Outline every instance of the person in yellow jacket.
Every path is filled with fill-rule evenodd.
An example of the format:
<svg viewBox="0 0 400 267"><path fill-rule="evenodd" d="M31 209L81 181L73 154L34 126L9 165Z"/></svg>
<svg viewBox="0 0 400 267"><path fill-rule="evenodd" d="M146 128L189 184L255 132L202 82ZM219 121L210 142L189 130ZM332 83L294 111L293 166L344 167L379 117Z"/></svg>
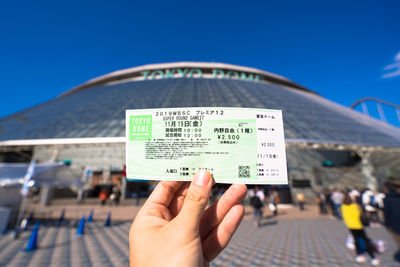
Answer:
<svg viewBox="0 0 400 267"><path fill-rule="evenodd" d="M361 218L362 210L358 204L353 202L350 196L346 193L341 209L343 220L345 224L350 231L354 239L357 254L356 261L360 263L366 261L365 257L362 250L361 242L364 242L366 248L366 252L370 255L371 259L371 264L375 265L379 265L380 263L379 259L375 257L374 252L375 252L375 248L371 241L367 236L364 230L363 223L362 225Z"/></svg>

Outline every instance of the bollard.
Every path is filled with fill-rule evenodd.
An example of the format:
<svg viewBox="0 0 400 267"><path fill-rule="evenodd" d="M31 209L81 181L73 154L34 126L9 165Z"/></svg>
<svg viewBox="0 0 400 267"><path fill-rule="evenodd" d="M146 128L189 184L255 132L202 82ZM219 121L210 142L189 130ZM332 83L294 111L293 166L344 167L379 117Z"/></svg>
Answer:
<svg viewBox="0 0 400 267"><path fill-rule="evenodd" d="M75 233L79 236L84 235L85 220L85 216L82 216L79 222L78 228L77 229L77 233Z"/></svg>
<svg viewBox="0 0 400 267"><path fill-rule="evenodd" d="M89 214L87 222L93 222L93 208L90 212L90 214Z"/></svg>
<svg viewBox="0 0 400 267"><path fill-rule="evenodd" d="M111 211L109 211L108 214L106 221L104 226L107 227L111 226Z"/></svg>
<svg viewBox="0 0 400 267"><path fill-rule="evenodd" d="M65 209L62 209L60 217L58 221L58 225L61 225L64 221L65 213Z"/></svg>
<svg viewBox="0 0 400 267"><path fill-rule="evenodd" d="M30 251L36 250L37 248L38 233L40 224L38 221L35 225L34 229L33 229L28 241L26 248L23 251L29 252Z"/></svg>

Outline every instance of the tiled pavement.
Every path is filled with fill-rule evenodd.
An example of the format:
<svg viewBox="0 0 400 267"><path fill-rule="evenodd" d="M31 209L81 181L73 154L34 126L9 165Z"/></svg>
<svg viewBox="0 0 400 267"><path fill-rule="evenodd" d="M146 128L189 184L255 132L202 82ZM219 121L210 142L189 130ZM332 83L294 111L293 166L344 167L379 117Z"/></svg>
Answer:
<svg viewBox="0 0 400 267"><path fill-rule="evenodd" d="M347 231L342 223L336 220L327 218L309 219L277 219L265 220L262 227L256 228L251 220L244 220L230 244L218 258L212 262L211 266L343 266L358 266L353 259L353 252L344 247ZM23 232L19 240L11 240L11 233L4 235L0 235L0 266L27 266L31 267L40 266L128 266L128 234L130 222L115 223L110 227L104 227L102 220L91 223L86 223L85 236L76 236L76 228L65 226L58 227L42 225L39 231L39 248L34 252L23 252L22 250L26 245L29 235L29 231ZM380 266L400 266L391 259L395 248L393 240L384 228L368 228L368 234L374 239L384 239L387 243L387 251L379 256L382 262ZM370 266L368 262L363 266Z"/></svg>

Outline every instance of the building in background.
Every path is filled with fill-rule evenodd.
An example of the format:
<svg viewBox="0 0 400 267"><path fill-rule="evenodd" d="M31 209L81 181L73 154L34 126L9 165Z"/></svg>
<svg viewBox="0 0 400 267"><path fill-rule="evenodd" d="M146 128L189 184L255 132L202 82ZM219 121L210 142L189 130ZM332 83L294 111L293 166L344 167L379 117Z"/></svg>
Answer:
<svg viewBox="0 0 400 267"><path fill-rule="evenodd" d="M86 187L95 195L102 187L118 186L128 194L139 191L142 185L133 183L125 184L123 177L125 158L125 109L134 109L182 107L236 107L282 109L283 111L289 180L289 185L281 188L283 202L290 202L289 189L294 193L298 190L307 191L329 187L363 187L378 188L381 182L389 176L400 173L400 129L357 112L326 99L314 92L281 76L257 69L220 63L178 62L174 63L148 65L116 71L91 80L64 93L55 99L0 119L0 162L29 162L32 158L40 162L69 161L71 169L81 173L89 167L92 171Z"/></svg>

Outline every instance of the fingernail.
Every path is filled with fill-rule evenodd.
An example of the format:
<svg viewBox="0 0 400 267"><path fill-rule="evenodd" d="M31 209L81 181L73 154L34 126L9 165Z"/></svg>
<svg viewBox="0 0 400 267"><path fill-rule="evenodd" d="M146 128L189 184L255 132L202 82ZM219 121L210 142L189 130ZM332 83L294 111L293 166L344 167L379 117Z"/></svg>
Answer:
<svg viewBox="0 0 400 267"><path fill-rule="evenodd" d="M194 182L195 184L200 186L204 186L208 185L210 177L210 176L206 170L201 170L197 172L194 178Z"/></svg>

